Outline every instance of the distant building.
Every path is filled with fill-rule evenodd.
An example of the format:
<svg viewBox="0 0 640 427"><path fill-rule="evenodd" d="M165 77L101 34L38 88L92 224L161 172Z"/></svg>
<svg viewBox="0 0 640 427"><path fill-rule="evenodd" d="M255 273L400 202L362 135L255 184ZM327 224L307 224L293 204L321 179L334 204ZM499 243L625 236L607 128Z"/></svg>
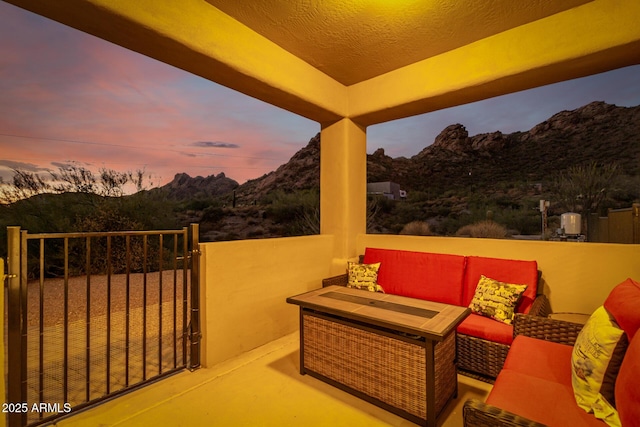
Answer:
<svg viewBox="0 0 640 427"><path fill-rule="evenodd" d="M377 182L373 183L367 183L367 195L380 195L392 200L397 200L404 199L408 196L405 190L401 190L399 184L391 182Z"/></svg>

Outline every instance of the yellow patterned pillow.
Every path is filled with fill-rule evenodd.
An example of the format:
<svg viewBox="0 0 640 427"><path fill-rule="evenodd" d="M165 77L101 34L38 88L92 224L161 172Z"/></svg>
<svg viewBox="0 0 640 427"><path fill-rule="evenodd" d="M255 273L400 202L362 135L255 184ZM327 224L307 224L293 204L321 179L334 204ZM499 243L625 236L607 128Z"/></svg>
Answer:
<svg viewBox="0 0 640 427"><path fill-rule="evenodd" d="M516 306L522 295L526 289L528 285L512 284L502 282L486 277L482 275L478 283L475 294L469 306L474 313L479 314L510 325L513 320Z"/></svg>
<svg viewBox="0 0 640 427"><path fill-rule="evenodd" d="M603 306L595 310L581 331L574 345L572 356L572 385L577 404L587 412L593 412L595 417L601 419L610 426L621 426L618 414L615 408L615 381L628 345L628 340L624 331L620 329L615 321Z"/></svg>
<svg viewBox="0 0 640 427"><path fill-rule="evenodd" d="M369 264L361 264L353 262L348 262L348 282L347 287L367 290L373 292L385 292L377 282L378 272L381 263Z"/></svg>

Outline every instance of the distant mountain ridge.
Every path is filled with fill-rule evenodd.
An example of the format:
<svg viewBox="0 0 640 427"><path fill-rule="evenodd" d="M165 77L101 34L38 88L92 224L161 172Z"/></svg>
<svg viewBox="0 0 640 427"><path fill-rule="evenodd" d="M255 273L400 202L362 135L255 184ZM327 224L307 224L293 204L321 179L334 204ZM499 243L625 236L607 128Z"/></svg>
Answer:
<svg viewBox="0 0 640 427"><path fill-rule="evenodd" d="M540 199L552 200L549 221L559 227L559 214L565 211L553 185L558 173L570 167L593 162L618 165L618 171L603 210L624 208L640 200L640 107L619 107L601 102L594 102L574 110L560 112L527 131L505 134L499 131L471 136L462 124L449 125L432 141L425 141L425 148L411 158L387 156L381 147L367 157L367 178L369 182L390 181L398 183L410 196L400 204L378 199L372 206L367 229L375 233L399 233L405 225L416 221L427 222L435 235L454 235L460 228L490 216L516 234L539 234L540 219L537 207ZM6 226L20 224L24 229L40 232L97 231L133 229L168 229L193 223L200 223L201 242L291 236L317 233L318 225L317 194L295 192L319 188L321 136L319 132L287 162L268 174L240 185L223 173L206 177L177 174L167 185L124 197L106 197L83 193L41 194L4 207L0 220Z"/></svg>
<svg viewBox="0 0 640 427"><path fill-rule="evenodd" d="M603 163L617 163L624 175L640 176L640 107L620 107L602 102L593 102L574 110L560 112L527 131L504 134L499 131L469 136L463 124L452 124L443 129L433 142L411 158L391 158L380 148L367 157L367 178L369 182L390 181L399 183L403 189L438 192L470 185L483 186L488 189L500 183L517 181L540 182L561 170L591 161ZM221 174L215 177L191 178L185 174L178 174L172 182L163 187L173 198L179 199L201 195L223 195L235 190L239 201L245 203L258 201L268 193L277 190L288 192L319 187L320 163L320 132L286 163L275 171L241 185Z"/></svg>
<svg viewBox="0 0 640 427"><path fill-rule="evenodd" d="M505 134L499 131L477 135L470 137L462 124L454 124L446 127L436 138L434 142L410 159L391 159L379 152L370 156L368 164L368 181L396 181L410 191L427 187L443 190L474 184L488 188L497 183L520 181L540 182L569 167L593 161L601 163L617 163L625 175L640 175L640 107L619 107L601 102L594 102L575 110L559 112L528 131Z"/></svg>
<svg viewBox="0 0 640 427"><path fill-rule="evenodd" d="M232 179L226 177L223 172L215 176L213 175L206 177L196 176L198 177L191 177L185 173L177 173L172 181L156 190L163 191L168 198L175 200L184 200L198 198L203 198L213 196L222 196L231 192L239 186L238 182Z"/></svg>

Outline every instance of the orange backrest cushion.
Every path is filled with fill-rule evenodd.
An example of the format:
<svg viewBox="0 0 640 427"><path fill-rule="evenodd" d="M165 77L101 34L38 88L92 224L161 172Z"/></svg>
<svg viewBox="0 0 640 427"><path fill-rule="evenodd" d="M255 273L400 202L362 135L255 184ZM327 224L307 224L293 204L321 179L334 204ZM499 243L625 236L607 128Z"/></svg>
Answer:
<svg viewBox="0 0 640 427"><path fill-rule="evenodd" d="M604 306L607 310L615 319L618 324L627 334L630 341L634 336L640 327L640 283L628 278L613 289L605 301Z"/></svg>
<svg viewBox="0 0 640 427"><path fill-rule="evenodd" d="M465 260L465 256L373 248L366 248L363 262L364 264L381 263L378 273L378 283L386 293L422 299L449 304L461 305Z"/></svg>
<svg viewBox="0 0 640 427"><path fill-rule="evenodd" d="M538 272L536 261L513 260L473 256L468 256L463 287L463 293L462 306L468 306L473 298L479 280L482 275L498 281L513 284L523 284L528 286L516 308L516 312L521 313L528 313L537 295Z"/></svg>

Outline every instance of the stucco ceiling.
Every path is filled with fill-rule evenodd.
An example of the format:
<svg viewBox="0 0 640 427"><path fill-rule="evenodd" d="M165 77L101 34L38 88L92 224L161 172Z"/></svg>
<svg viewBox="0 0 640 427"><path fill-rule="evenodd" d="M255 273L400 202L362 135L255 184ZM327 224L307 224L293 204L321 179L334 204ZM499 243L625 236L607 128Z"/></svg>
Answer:
<svg viewBox="0 0 640 427"><path fill-rule="evenodd" d="M345 85L351 85L507 30L552 15L588 2L590 0L529 0L525 1L501 0L309 0L206 0L213 6Z"/></svg>

